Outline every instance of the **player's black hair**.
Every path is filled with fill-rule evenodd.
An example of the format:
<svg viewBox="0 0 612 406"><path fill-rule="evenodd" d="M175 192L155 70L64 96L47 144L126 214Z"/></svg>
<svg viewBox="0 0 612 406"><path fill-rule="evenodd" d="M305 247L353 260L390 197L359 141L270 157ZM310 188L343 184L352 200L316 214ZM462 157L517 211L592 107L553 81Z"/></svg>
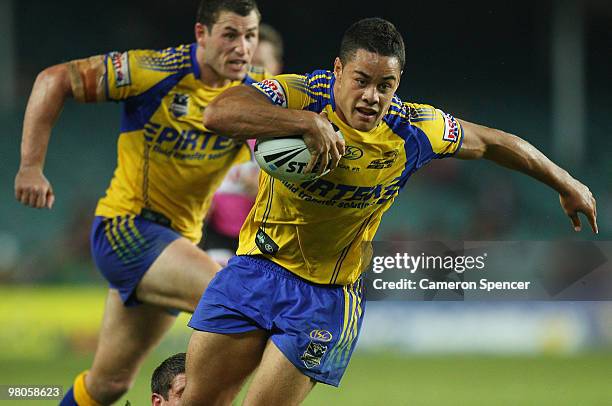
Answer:
<svg viewBox="0 0 612 406"><path fill-rule="evenodd" d="M259 28L259 42L269 42L272 46L274 51L274 55L278 62L282 64L283 58L283 40L281 34L274 28L268 24L262 23Z"/></svg>
<svg viewBox="0 0 612 406"><path fill-rule="evenodd" d="M404 42L400 33L392 23L382 18L367 18L358 21L349 27L345 32L341 43L339 56L342 63L345 64L353 58L355 54L360 48L384 56L394 56L399 60L402 70L405 63L405 51Z"/></svg>
<svg viewBox="0 0 612 406"><path fill-rule="evenodd" d="M255 0L202 0L199 6L197 14L197 21L207 27L209 31L216 22L221 12L226 11L232 12L241 16L247 16L254 10L260 20L261 14Z"/></svg>
<svg viewBox="0 0 612 406"><path fill-rule="evenodd" d="M177 375L185 373L185 367L186 353L178 353L164 360L154 371L151 380L151 391L162 396L164 399L168 400L169 391L172 385L174 379Z"/></svg>

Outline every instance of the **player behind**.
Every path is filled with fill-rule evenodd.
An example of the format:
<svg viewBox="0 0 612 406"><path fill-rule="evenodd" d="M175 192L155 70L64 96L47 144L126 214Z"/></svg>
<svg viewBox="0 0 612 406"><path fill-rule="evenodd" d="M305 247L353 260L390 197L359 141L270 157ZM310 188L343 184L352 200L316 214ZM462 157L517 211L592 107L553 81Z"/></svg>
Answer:
<svg viewBox="0 0 612 406"><path fill-rule="evenodd" d="M151 400L153 406L170 406L179 405L182 394L185 387L185 353L178 353L164 360L154 371L151 380Z"/></svg>
<svg viewBox="0 0 612 406"><path fill-rule="evenodd" d="M526 173L559 191L562 208L577 228L581 228L578 212L584 213L596 233L595 201L589 189L553 163L527 142L513 135L461 120L428 105L402 102L396 95L405 60L404 44L400 34L392 24L380 18L359 20L345 32L333 72L321 70L305 75L281 75L249 87L228 89L211 104L205 114L205 125L238 139L297 134L307 132L318 112L326 112L330 121L339 127L345 139L347 154L335 170L319 179L297 184L282 182L262 173L256 203L241 231L238 253L224 270L217 274L205 292L190 322L193 331L187 355L187 383L182 404L229 404L243 380L257 367L244 404L269 405L297 404L305 398L317 381L337 386L346 368L358 337L364 312L363 281L361 276L369 260L361 248L374 237L383 215L413 173L434 159L452 156L464 159L486 158L504 166ZM327 134L333 132L331 122L318 130Z"/></svg>
<svg viewBox="0 0 612 406"><path fill-rule="evenodd" d="M123 110L118 141L118 164L109 188L97 206L91 236L93 259L110 285L97 349L91 369L78 375L72 388L67 391L62 405L94 405L112 403L129 389L146 354L156 345L176 318L167 309L193 311L202 292L219 266L194 244L200 239L203 220L214 191L231 165L248 159L250 154L244 143L224 137L205 128L202 123L202 112L217 94L230 87L262 79L249 76L249 64L257 44L260 15L255 0L204 0L200 5L195 26L196 43L159 50L139 50L95 56L50 67L40 73L34 85L25 113L21 151L21 164L15 180L15 196L22 204L38 208L52 208L55 198L52 188L42 172L52 128L67 98L83 102L121 101ZM330 141L315 134L312 141L322 153L328 154Z"/></svg>
<svg viewBox="0 0 612 406"><path fill-rule="evenodd" d="M232 167L215 193L207 219L201 245L213 259L222 265L226 265L228 261L235 253L238 246L238 238L240 229L254 202L257 191L259 168L255 161L251 161ZM279 74L282 68L283 42L279 32L269 25L261 24L259 28L259 42L253 57L252 63L257 66L262 66L268 74L275 75ZM249 146L254 147L254 142L249 141Z"/></svg>

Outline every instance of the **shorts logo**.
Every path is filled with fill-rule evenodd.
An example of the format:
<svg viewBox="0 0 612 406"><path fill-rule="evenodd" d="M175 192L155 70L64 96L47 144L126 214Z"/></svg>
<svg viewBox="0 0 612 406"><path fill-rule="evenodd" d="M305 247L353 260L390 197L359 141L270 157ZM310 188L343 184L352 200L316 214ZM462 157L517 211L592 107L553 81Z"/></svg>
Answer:
<svg viewBox="0 0 612 406"><path fill-rule="evenodd" d="M328 348L326 345L321 344L310 341L307 348L303 354L300 358L303 362L306 368L310 369L319 366L322 358L325 354Z"/></svg>
<svg viewBox="0 0 612 406"><path fill-rule="evenodd" d="M351 160L356 160L362 157L364 153L360 148L353 146L349 146L347 145L345 149L345 153L343 156L344 159Z"/></svg>
<svg viewBox="0 0 612 406"><path fill-rule="evenodd" d="M309 335L312 340L315 341L323 342L327 342L331 341L333 337L331 333L332 332L330 332L326 330L316 329L311 331Z"/></svg>
<svg viewBox="0 0 612 406"><path fill-rule="evenodd" d="M445 127L444 131L443 140L453 142L457 142L459 135L459 125L454 117L439 110L438 110L442 115L444 119Z"/></svg>
<svg viewBox="0 0 612 406"><path fill-rule="evenodd" d="M188 106L189 96L184 94L177 93L173 95L173 99L169 107L169 111L176 117L180 117L188 113Z"/></svg>
<svg viewBox="0 0 612 406"><path fill-rule="evenodd" d="M128 52L121 53L117 52L113 52L109 54L111 61L113 70L115 78L115 87L117 88L130 85L131 83L130 73L129 69Z"/></svg>
<svg viewBox="0 0 612 406"><path fill-rule="evenodd" d="M275 104L283 107L287 107L287 99L284 91L282 87L278 81L271 79L266 79L258 83L253 84L265 93L271 100Z"/></svg>

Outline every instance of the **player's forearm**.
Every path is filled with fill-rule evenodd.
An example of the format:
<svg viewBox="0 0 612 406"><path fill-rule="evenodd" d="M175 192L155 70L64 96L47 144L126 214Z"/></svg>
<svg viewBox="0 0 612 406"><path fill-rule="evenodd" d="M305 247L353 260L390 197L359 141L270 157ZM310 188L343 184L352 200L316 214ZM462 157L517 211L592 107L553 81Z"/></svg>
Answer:
<svg viewBox="0 0 612 406"><path fill-rule="evenodd" d="M269 101L256 90L251 88L240 86L241 87L230 88L219 96L206 108L204 116L204 125L210 130L229 137L241 139L266 138L291 135L302 135L310 130L317 115L308 111L287 109L272 105Z"/></svg>
<svg viewBox="0 0 612 406"><path fill-rule="evenodd" d="M60 114L66 99L72 95L66 64L49 67L39 74L36 80L27 105L24 119L21 150L21 167L38 167L42 169L44 165L45 157L52 128Z"/></svg>
<svg viewBox="0 0 612 406"><path fill-rule="evenodd" d="M536 148L526 141L516 136L497 130L489 130L494 132L487 145L483 153L483 158L493 161L501 165L524 173L548 185L557 191L562 194L567 191L574 180L569 173L555 164Z"/></svg>

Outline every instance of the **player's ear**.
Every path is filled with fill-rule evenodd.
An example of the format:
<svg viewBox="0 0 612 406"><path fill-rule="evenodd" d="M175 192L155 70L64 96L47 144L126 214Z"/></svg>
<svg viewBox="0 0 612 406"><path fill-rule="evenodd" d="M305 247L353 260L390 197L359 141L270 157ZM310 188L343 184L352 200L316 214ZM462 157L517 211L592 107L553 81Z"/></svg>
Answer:
<svg viewBox="0 0 612 406"><path fill-rule="evenodd" d="M342 63L339 57L336 57L334 63L334 74L336 78L336 80L339 80L341 76L342 72Z"/></svg>
<svg viewBox="0 0 612 406"><path fill-rule="evenodd" d="M162 404L164 399L163 398L162 396L156 393L153 393L151 396L152 405L154 406L158 406Z"/></svg>
<svg viewBox="0 0 612 406"><path fill-rule="evenodd" d="M199 46L204 47L206 43L206 39L208 34L208 31L206 26L199 22L198 21L195 25L194 30L196 41Z"/></svg>

